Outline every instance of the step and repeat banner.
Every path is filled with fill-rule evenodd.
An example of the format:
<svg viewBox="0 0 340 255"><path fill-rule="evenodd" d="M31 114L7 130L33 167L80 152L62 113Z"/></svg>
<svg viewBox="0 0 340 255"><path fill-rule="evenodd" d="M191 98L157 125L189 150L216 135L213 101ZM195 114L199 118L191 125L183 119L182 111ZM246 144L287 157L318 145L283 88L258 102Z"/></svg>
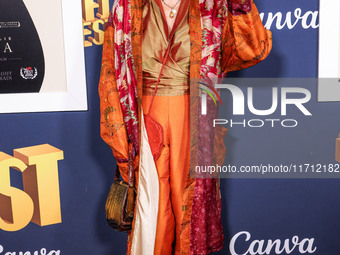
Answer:
<svg viewBox="0 0 340 255"><path fill-rule="evenodd" d="M31 255L126 254L126 233L115 232L107 225L104 208L106 197L114 177L115 161L109 147L101 140L99 127L100 119L98 88L104 28L113 0L79 0L68 6L66 1L50 0L47 8L44 0L0 0L0 235L0 255ZM340 98L337 94L340 52L339 35L340 5L319 9L319 0L255 0L265 27L273 31L273 48L268 58L259 64L246 70L232 73L220 88L221 103L219 119L215 119L213 125L221 125L229 129L225 139L227 151L224 166L213 166L206 171L221 171L222 218L225 240L223 250L214 254L228 255L299 254L340 255L340 249ZM332 77L324 76L319 80L319 70L332 70ZM337 40L329 42L325 37L327 33ZM331 62L324 55L332 56ZM319 93L328 90L320 97Z"/></svg>

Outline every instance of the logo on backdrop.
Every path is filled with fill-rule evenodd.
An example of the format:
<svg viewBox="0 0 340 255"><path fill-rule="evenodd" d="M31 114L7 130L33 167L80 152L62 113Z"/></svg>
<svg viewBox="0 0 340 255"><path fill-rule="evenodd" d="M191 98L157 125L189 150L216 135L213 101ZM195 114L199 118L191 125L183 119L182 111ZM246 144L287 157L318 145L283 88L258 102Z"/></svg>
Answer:
<svg viewBox="0 0 340 255"><path fill-rule="evenodd" d="M7 231L17 231L26 227L31 221L40 226L44 226L61 223L61 212L59 187L58 166L58 162L64 158L63 151L48 144L41 145L17 149L15 148L12 156L0 151L0 229ZM11 168L16 170L22 173L23 190L11 186L10 172Z"/></svg>
<svg viewBox="0 0 340 255"><path fill-rule="evenodd" d="M316 252L317 248L314 244L314 238L300 238L296 235L283 241L279 239L274 240L270 239L266 240L257 240L255 239L251 240L251 234L246 231L241 231L233 236L230 241L229 248L231 255L249 255L272 254L270 255L279 254L312 254Z"/></svg>
<svg viewBox="0 0 340 255"><path fill-rule="evenodd" d="M318 22L319 15L319 11L308 11L304 13L302 12L301 8L297 8L292 12L288 12L284 15L281 11L274 14L271 12L266 13L268 14L262 13L260 15L261 19L266 29L272 29L273 24L277 30L281 30L285 27L290 30L295 28L296 26L300 26L304 29L317 29L319 26L319 20Z"/></svg>
<svg viewBox="0 0 340 255"><path fill-rule="evenodd" d="M61 251L59 250L53 250L49 251L45 248L41 248L40 250L32 252L28 251L24 252L21 251L17 252L10 252L6 251L2 245L0 245L0 254L4 253L4 255L17 255L15 254L22 255L60 255L61 253Z"/></svg>
<svg viewBox="0 0 340 255"><path fill-rule="evenodd" d="M110 11L109 0L97 0L97 3L93 0L82 0L82 9L84 37L84 46L87 47L93 46L93 44L98 45L103 44L104 40L104 28L108 20L109 15Z"/></svg>

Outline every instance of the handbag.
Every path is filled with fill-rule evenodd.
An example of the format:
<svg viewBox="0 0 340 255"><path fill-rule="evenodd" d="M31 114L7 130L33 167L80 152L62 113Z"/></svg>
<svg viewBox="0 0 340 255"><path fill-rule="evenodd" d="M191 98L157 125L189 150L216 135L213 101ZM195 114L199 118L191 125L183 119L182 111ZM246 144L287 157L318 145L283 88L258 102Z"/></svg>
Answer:
<svg viewBox="0 0 340 255"><path fill-rule="evenodd" d="M132 228L136 193L134 185L134 173L132 157L130 152L128 163L129 175L129 179L128 183L120 179L120 171L118 165L116 169L114 181L111 187L107 198L105 207L106 215L106 219L109 225L114 229L121 232L126 231L130 231Z"/></svg>

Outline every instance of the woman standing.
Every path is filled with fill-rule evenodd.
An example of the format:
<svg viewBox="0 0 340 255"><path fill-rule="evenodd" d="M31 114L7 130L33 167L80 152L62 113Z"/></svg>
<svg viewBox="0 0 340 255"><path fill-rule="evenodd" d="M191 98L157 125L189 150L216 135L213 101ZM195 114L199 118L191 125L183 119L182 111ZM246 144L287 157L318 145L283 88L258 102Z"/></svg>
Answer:
<svg viewBox="0 0 340 255"><path fill-rule="evenodd" d="M209 118L195 113L199 108L198 91L194 85L199 80L210 80L222 78L227 72L246 68L255 64L266 58L271 49L271 33L263 27L259 14L252 0L116 0L112 9L105 35L99 91L101 102L101 136L112 149L123 179L128 180L128 156L130 152L134 157L137 197L132 231L129 232L127 254L161 254L207 254L223 249L223 234L221 220L221 205L218 178L192 178L188 170L201 161L223 163L224 155L217 155L214 149L222 144L225 131L221 129L213 130L207 126ZM210 140L216 141L213 147L208 146ZM205 133L201 129L203 125Z"/></svg>

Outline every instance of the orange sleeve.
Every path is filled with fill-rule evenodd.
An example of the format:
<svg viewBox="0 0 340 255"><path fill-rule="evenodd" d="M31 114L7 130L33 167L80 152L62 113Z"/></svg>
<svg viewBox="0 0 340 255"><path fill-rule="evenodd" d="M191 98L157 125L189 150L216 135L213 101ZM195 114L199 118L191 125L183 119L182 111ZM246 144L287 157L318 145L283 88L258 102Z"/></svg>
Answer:
<svg viewBox="0 0 340 255"><path fill-rule="evenodd" d="M122 176L126 182L128 179L128 162L120 162L128 160L128 145L127 132L123 116L117 88L115 73L114 46L114 28L110 25L105 32L103 47L101 71L98 92L99 90L100 104L100 130L102 139L110 146L116 159L119 168Z"/></svg>
<svg viewBox="0 0 340 255"><path fill-rule="evenodd" d="M237 15L233 15L228 11L228 17L222 32L222 69L224 73L244 69L253 66L266 58L270 53L272 46L272 35L270 31L264 28L258 11L253 1L252 1L252 8L250 12L246 14Z"/></svg>

